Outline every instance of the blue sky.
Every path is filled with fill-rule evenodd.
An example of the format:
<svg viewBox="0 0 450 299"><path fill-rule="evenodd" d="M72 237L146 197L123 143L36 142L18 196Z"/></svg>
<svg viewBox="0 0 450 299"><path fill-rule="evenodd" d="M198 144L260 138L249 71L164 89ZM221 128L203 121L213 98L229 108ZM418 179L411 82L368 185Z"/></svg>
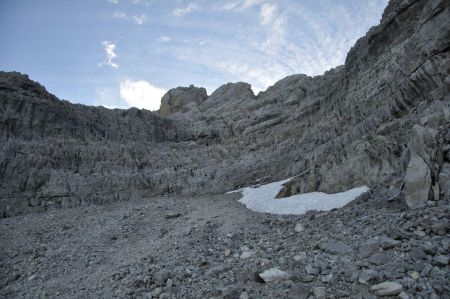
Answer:
<svg viewBox="0 0 450 299"><path fill-rule="evenodd" d="M189 1L175 0L0 0L0 70L10 71L15 70L29 75L31 79L38 81L57 96L75 103L123 108L134 106L151 110L158 110L161 96L170 88L192 84L206 88L209 94L221 85L230 82L244 81L250 83L255 92L263 90L285 76L297 73L317 75L344 62L347 52L358 38L364 35L370 27L378 24L388 0L195 0Z"/></svg>

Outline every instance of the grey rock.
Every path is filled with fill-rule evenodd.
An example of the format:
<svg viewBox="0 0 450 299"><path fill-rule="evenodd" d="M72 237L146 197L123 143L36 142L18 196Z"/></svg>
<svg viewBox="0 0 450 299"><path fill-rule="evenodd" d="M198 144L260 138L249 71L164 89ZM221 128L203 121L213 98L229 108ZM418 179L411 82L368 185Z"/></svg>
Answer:
<svg viewBox="0 0 450 299"><path fill-rule="evenodd" d="M416 247L418 248L413 248L409 254L410 254L411 258L413 258L415 260L425 259L427 256L423 249Z"/></svg>
<svg viewBox="0 0 450 299"><path fill-rule="evenodd" d="M321 248L326 252L332 254L337 254L335 255L343 254L347 254L351 252L352 252L352 247L342 242L336 241L338 242L329 242L323 245L321 245Z"/></svg>
<svg viewBox="0 0 450 299"><path fill-rule="evenodd" d="M391 249L396 247L400 245L401 243L401 242L388 237L384 235L383 235L379 237L378 241L382 249L385 250ZM402 237L403 239L403 235L401 231L400 234ZM395 235L398 237L401 237L397 235Z"/></svg>
<svg viewBox="0 0 450 299"><path fill-rule="evenodd" d="M379 284L372 286L371 289L376 295L381 296L393 296L397 295L401 292L403 288L401 284L395 282L391 282L387 281L388 282L383 282Z"/></svg>
<svg viewBox="0 0 450 299"><path fill-rule="evenodd" d="M316 287L313 289L313 293L315 297L315 298L320 299L325 299L326 297L327 291L326 293L326 288L324 287Z"/></svg>
<svg viewBox="0 0 450 299"><path fill-rule="evenodd" d="M298 283L289 289L291 290L289 290L287 298L290 299L307 299L312 292L311 288L307 285L302 283Z"/></svg>
<svg viewBox="0 0 450 299"><path fill-rule="evenodd" d="M211 268L207 271L207 275L214 275L216 276L221 274L227 271L228 269L229 268L225 265L218 265Z"/></svg>
<svg viewBox="0 0 450 299"><path fill-rule="evenodd" d="M384 253L378 253L373 255L367 260L371 263L375 265L382 265L386 264L389 260L389 257Z"/></svg>
<svg viewBox="0 0 450 299"><path fill-rule="evenodd" d="M429 197L431 189L431 171L425 161L418 155L414 154L411 159L408 165L407 171L405 177L405 185L404 189L406 202L410 208L417 208L425 205Z"/></svg>
<svg viewBox="0 0 450 299"><path fill-rule="evenodd" d="M297 223L294 229L296 231L294 232L301 233L305 231L305 226L301 223Z"/></svg>
<svg viewBox="0 0 450 299"><path fill-rule="evenodd" d="M158 272L155 278L155 284L159 286L165 286L168 279L172 277L172 272L168 270L162 270Z"/></svg>
<svg viewBox="0 0 450 299"><path fill-rule="evenodd" d="M373 281L378 277L378 273L376 270L370 269L364 269L360 274L358 278L359 283L366 284Z"/></svg>
<svg viewBox="0 0 450 299"><path fill-rule="evenodd" d="M274 267L266 270L259 274L260 277L266 282L270 282L288 279L289 278L289 274L287 272L283 271L278 268Z"/></svg>
<svg viewBox="0 0 450 299"><path fill-rule="evenodd" d="M445 266L449 264L449 260L450 260L449 256L443 255L437 255L433 258L433 262L440 266Z"/></svg>
<svg viewBox="0 0 450 299"><path fill-rule="evenodd" d="M232 285L228 285L228 286L216 288L222 298L227 299L235 299L239 298L239 293L236 287Z"/></svg>

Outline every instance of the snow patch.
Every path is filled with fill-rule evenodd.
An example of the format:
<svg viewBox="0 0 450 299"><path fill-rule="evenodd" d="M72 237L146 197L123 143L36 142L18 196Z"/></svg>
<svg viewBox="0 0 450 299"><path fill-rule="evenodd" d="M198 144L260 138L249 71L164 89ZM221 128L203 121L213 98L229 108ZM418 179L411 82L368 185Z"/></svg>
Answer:
<svg viewBox="0 0 450 299"><path fill-rule="evenodd" d="M287 179L282 181L261 185L243 188L238 190L230 191L230 193L242 192L242 197L239 201L252 211L276 214L303 214L310 210L325 211L342 207L370 189L366 186L359 187L340 193L330 194L319 192L304 193L284 198L275 198L278 193L281 189L283 184L291 179Z"/></svg>

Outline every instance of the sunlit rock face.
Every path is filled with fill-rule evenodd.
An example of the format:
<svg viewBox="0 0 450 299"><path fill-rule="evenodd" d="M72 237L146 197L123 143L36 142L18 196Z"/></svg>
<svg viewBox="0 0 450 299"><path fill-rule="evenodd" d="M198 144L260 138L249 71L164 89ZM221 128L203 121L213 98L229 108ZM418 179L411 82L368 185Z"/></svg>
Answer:
<svg viewBox="0 0 450 299"><path fill-rule="evenodd" d="M186 112L194 108L195 109L207 99L206 89L202 88L197 88L192 85L188 87L178 87L170 90L165 94L161 100L161 104L159 114L163 116L167 116L173 113L180 112Z"/></svg>
<svg viewBox="0 0 450 299"><path fill-rule="evenodd" d="M363 185L371 186L387 181L397 188L404 186L405 198L414 196L410 191L427 195L426 201L449 196L448 178L450 173L449 136L450 107L449 48L449 1L418 1L391 1L385 11L381 22L357 42L348 54L345 65L333 69L320 76L293 75L281 80L271 87L255 96L247 83L228 83L208 96L203 88L191 87L173 89L163 97L159 113L135 109L124 110L76 105L57 99L37 83L18 73L0 73L0 211L4 217L28 211L46 210L50 205L66 207L146 197L158 194L181 194L218 193L244 186L259 178L268 177L272 181L295 177L286 187L289 195L312 191L339 192ZM431 158L421 156L418 142L412 142L414 124L435 131L436 144L421 152L437 151ZM423 185L430 191L423 193L407 186L415 179L410 170L415 167L430 173Z"/></svg>

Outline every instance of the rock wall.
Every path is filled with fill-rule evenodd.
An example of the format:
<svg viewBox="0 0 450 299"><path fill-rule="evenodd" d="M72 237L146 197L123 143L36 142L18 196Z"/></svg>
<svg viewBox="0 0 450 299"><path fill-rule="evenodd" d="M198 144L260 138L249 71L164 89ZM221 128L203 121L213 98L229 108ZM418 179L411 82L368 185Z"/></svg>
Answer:
<svg viewBox="0 0 450 299"><path fill-rule="evenodd" d="M414 179L413 169L428 169L424 185L432 184L426 200L448 195L448 178L450 174L447 144L442 142L442 164L432 165L412 147L410 140L420 126L439 131L442 140L447 140L450 117L450 78L449 74L450 14L448 1L396 0L389 3L378 26L372 28L349 52L345 64L318 76L295 75L287 77L255 96L247 83L228 83L207 97L205 89L193 87L172 89L163 97L159 114L137 109L121 110L71 104L57 99L37 83L18 73L0 73L0 210L4 216L56 206L70 207L75 205L124 200L161 194L181 193L185 194L218 193L244 186L262 177L276 180L296 176L287 186L286 194L313 191L335 192L361 185L373 186L392 177L405 177L405 193L414 194L407 182Z"/></svg>

